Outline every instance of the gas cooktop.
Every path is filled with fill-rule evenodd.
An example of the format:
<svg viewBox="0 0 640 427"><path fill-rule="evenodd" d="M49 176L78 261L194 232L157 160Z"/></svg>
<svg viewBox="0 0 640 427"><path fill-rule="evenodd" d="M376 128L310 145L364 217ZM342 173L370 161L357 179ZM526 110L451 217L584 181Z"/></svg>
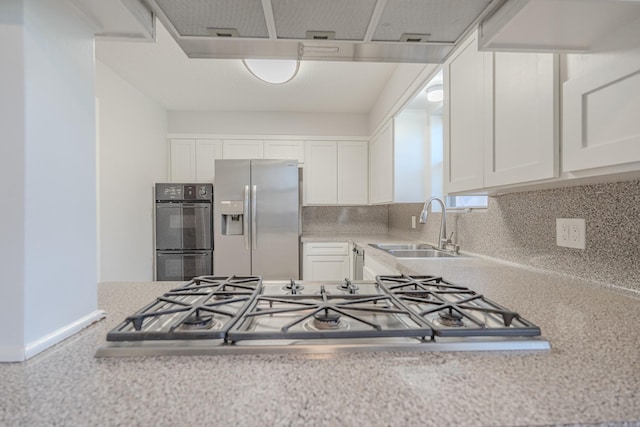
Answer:
<svg viewBox="0 0 640 427"><path fill-rule="evenodd" d="M516 313L465 287L451 283L438 276L378 276L375 281L330 281L326 282L286 281L263 281L257 276L200 276L166 293L127 318L107 334L107 344L97 350L97 357L185 354L306 353L327 353L365 351L471 351L494 350L549 350L549 343L543 339L539 328Z"/></svg>

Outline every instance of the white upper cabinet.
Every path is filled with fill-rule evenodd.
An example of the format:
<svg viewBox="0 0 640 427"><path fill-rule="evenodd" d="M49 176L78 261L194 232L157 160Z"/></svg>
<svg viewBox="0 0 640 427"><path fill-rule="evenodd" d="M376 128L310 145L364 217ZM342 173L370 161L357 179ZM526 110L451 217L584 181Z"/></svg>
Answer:
<svg viewBox="0 0 640 427"><path fill-rule="evenodd" d="M174 139L170 141L170 182L194 182L196 179L196 145L194 139Z"/></svg>
<svg viewBox="0 0 640 427"><path fill-rule="evenodd" d="M337 199L339 204L367 204L368 198L368 145L366 141L338 141L338 186Z"/></svg>
<svg viewBox="0 0 640 427"><path fill-rule="evenodd" d="M297 160L299 165L304 163L304 141L284 140L264 140L264 159L288 159Z"/></svg>
<svg viewBox="0 0 640 427"><path fill-rule="evenodd" d="M222 158L222 143L220 140L208 139L172 139L170 142L170 178L171 182L202 182L213 183L215 174L215 160Z"/></svg>
<svg viewBox="0 0 640 427"><path fill-rule="evenodd" d="M393 202L394 175L393 136L393 124L390 120L371 140L369 148L369 161L370 165L369 174L369 200L371 204L389 203Z"/></svg>
<svg viewBox="0 0 640 427"><path fill-rule="evenodd" d="M482 190L491 187L513 185L551 178L558 176L558 126L559 84L557 55L551 54L478 52L475 34L464 42L444 66L445 91L444 114L444 147L445 193Z"/></svg>
<svg viewBox="0 0 640 427"><path fill-rule="evenodd" d="M215 160L222 158L222 140L206 139L198 139L196 142L196 182L208 182L213 183L215 178Z"/></svg>
<svg viewBox="0 0 640 427"><path fill-rule="evenodd" d="M636 50L636 55L609 55L607 63L586 71L564 83L563 90L563 146L562 170L568 172L600 167L625 164L640 161L640 54L640 50Z"/></svg>
<svg viewBox="0 0 640 427"><path fill-rule="evenodd" d="M489 108L488 131L484 149L484 186L489 187L513 184L551 178L558 176L558 150L559 136L558 119L559 93L558 56L551 54L519 53L496 53L491 55L487 71L492 78L489 93L493 95L493 108Z"/></svg>
<svg viewBox="0 0 640 427"><path fill-rule="evenodd" d="M367 190L368 186L367 171L368 149L366 141L307 141L305 146L304 187L304 205L344 205L367 204Z"/></svg>
<svg viewBox="0 0 640 427"><path fill-rule="evenodd" d="M487 135L486 123L490 99L487 93L490 77L486 69L492 54L477 51L477 39L475 34L466 40L444 64L445 95L444 100L444 189L446 193L482 188L484 184L483 149Z"/></svg>
<svg viewBox="0 0 640 427"><path fill-rule="evenodd" d="M304 204L337 204L337 173L338 169L337 160L337 141L307 141L305 149L305 157L304 178L303 182L304 188Z"/></svg>
<svg viewBox="0 0 640 427"><path fill-rule="evenodd" d="M264 144L262 140L243 140L240 139L236 140L223 140L223 159L260 159L264 158Z"/></svg>

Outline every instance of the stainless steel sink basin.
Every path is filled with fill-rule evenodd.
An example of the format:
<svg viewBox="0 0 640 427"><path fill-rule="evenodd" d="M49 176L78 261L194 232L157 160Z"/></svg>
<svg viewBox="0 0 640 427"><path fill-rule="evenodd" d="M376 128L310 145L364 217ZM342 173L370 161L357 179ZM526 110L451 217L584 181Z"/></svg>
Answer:
<svg viewBox="0 0 640 427"><path fill-rule="evenodd" d="M382 250L398 258L452 258L463 257L465 256L437 249L428 244L399 244L373 243L368 246Z"/></svg>
<svg viewBox="0 0 640 427"><path fill-rule="evenodd" d="M411 251L420 250L434 250L433 246L426 244L385 244L379 243L381 244L369 244L369 246L386 251L401 250L405 251L407 250Z"/></svg>
<svg viewBox="0 0 640 427"><path fill-rule="evenodd" d="M388 250L387 252L396 257L401 258L449 258L456 257L456 255L433 249L424 249L422 250Z"/></svg>

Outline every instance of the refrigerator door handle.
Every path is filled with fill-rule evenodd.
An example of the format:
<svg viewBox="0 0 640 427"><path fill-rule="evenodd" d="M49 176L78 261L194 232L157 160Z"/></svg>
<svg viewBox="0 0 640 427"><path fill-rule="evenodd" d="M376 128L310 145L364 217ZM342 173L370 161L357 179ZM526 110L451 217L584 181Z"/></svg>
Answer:
<svg viewBox="0 0 640 427"><path fill-rule="evenodd" d="M243 214L244 220L244 242L245 250L249 251L249 219L248 215L249 211L249 185L245 185L244 190L244 216Z"/></svg>
<svg viewBox="0 0 640 427"><path fill-rule="evenodd" d="M257 211L256 213L257 207L257 185L253 185L252 192L252 206L251 210L252 222L252 227L251 232L253 245L253 249L257 249Z"/></svg>

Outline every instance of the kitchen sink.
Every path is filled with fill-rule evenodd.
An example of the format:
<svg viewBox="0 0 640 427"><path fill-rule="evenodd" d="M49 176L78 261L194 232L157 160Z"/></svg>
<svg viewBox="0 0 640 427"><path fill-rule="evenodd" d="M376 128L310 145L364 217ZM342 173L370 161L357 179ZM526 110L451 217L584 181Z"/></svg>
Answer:
<svg viewBox="0 0 640 427"><path fill-rule="evenodd" d="M396 257L401 258L449 258L457 256L446 252L434 249L424 249L422 250L387 250L387 252Z"/></svg>
<svg viewBox="0 0 640 427"><path fill-rule="evenodd" d="M398 258L452 258L463 257L463 255L456 254L437 249L428 244L393 244L373 243L368 246L382 250Z"/></svg>
<svg viewBox="0 0 640 427"><path fill-rule="evenodd" d="M426 244L369 244L369 246L386 251L398 250L405 251L410 250L408 251L423 250L435 250L433 246Z"/></svg>

